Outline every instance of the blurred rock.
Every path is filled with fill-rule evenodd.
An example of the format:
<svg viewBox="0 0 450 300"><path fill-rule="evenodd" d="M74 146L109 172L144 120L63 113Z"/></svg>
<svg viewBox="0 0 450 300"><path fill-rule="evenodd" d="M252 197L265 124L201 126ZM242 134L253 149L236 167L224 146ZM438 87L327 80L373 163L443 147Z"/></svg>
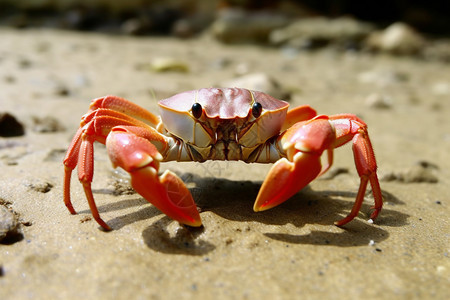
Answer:
<svg viewBox="0 0 450 300"><path fill-rule="evenodd" d="M450 93L450 85L448 82L444 82L444 81L442 82L438 82L432 85L431 90L434 95L443 96L449 95Z"/></svg>
<svg viewBox="0 0 450 300"><path fill-rule="evenodd" d="M436 40L432 42L428 43L427 47L424 49L423 54L424 58L430 60L441 61L446 63L450 63L450 39L442 39L440 40Z"/></svg>
<svg viewBox="0 0 450 300"><path fill-rule="evenodd" d="M0 136L5 137L9 137L20 136L24 135L25 132L24 127L14 116L8 113L0 113Z"/></svg>
<svg viewBox="0 0 450 300"><path fill-rule="evenodd" d="M189 72L189 65L183 61L176 58L170 57L160 57L153 59L149 66L152 71L157 72L182 72L184 73Z"/></svg>
<svg viewBox="0 0 450 300"><path fill-rule="evenodd" d="M290 100L290 93L282 89L281 85L274 79L263 73L253 73L239 77L219 83L221 87L232 87L245 88L251 90L260 91L268 94L278 99L286 100Z"/></svg>
<svg viewBox="0 0 450 300"><path fill-rule="evenodd" d="M367 83L376 85L382 87L399 84L400 83L409 81L409 74L400 71L389 69L375 69L373 70L365 71L358 74L358 80L363 83Z"/></svg>
<svg viewBox="0 0 450 300"><path fill-rule="evenodd" d="M138 18L131 18L127 20L126 20L121 24L120 31L125 34L130 35L140 35L145 33L149 28L149 23L145 20Z"/></svg>
<svg viewBox="0 0 450 300"><path fill-rule="evenodd" d="M421 161L416 164L405 170L400 172L392 172L386 174L379 179L382 181L394 181L406 183L436 183L439 181L437 176L434 173L438 168L435 164L424 161Z"/></svg>
<svg viewBox="0 0 450 300"><path fill-rule="evenodd" d="M226 43L268 43L270 33L274 30L285 26L289 24L290 19L284 16L272 13L260 13L248 12L238 9L228 9L222 11L218 18L216 20L211 26L210 31L213 36L220 41Z"/></svg>
<svg viewBox="0 0 450 300"><path fill-rule="evenodd" d="M55 118L51 116L47 116L42 118L34 116L33 118L32 116L33 126L33 131L40 133L51 133L63 131L65 130L65 127L62 125L60 121Z"/></svg>
<svg viewBox="0 0 450 300"><path fill-rule="evenodd" d="M374 32L367 38L366 45L371 49L384 52L401 55L416 54L422 52L426 44L424 37L423 37L411 27L406 24L398 22L391 25L381 32L379 31Z"/></svg>
<svg viewBox="0 0 450 300"><path fill-rule="evenodd" d="M336 19L332 19L320 17L314 18L307 18L299 20L282 29L274 30L270 35L270 42L275 45L283 45L302 49L305 48L315 48L330 44L337 44L345 46L353 45L357 47L366 36L373 30L373 26L369 23L358 21L348 17L344 17Z"/></svg>
<svg viewBox="0 0 450 300"><path fill-rule="evenodd" d="M29 189L40 193L46 193L50 191L54 186L52 183L45 181L41 179L35 179L33 180L25 183L25 184Z"/></svg>
<svg viewBox="0 0 450 300"><path fill-rule="evenodd" d="M392 99L385 95L376 93L373 93L368 96L365 100L366 105L371 108L382 109L388 109L392 107Z"/></svg>
<svg viewBox="0 0 450 300"><path fill-rule="evenodd" d="M6 238L15 236L15 235L19 234L19 223L17 217L14 213L13 211L2 205L0 205L0 242Z"/></svg>

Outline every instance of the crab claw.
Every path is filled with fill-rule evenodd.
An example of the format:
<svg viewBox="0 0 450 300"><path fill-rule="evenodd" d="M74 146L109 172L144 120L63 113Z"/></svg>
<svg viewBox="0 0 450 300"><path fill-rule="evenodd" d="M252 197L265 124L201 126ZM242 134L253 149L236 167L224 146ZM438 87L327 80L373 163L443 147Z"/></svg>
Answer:
<svg viewBox="0 0 450 300"><path fill-rule="evenodd" d="M316 157L316 155L301 153L297 153L294 157L293 163L285 158L281 159L274 164L263 183L259 192L253 208L255 212L267 210L276 206L282 203L294 195L300 190L317 177L321 170L320 157Z"/></svg>
<svg viewBox="0 0 450 300"><path fill-rule="evenodd" d="M332 144L335 140L335 132L325 116L319 116L311 120L297 123L285 132L281 139L281 143L287 154L287 158L282 158L273 165L261 187L254 205L254 212L263 211L279 205L294 195L318 176L321 172L322 167L320 158L324 150L330 150Z"/></svg>
<svg viewBox="0 0 450 300"><path fill-rule="evenodd" d="M154 145L148 140L138 136L132 133L113 129L106 140L106 144L110 158L114 166L119 166L128 172L131 176L131 183L134 189L148 201L169 217L183 224L196 227L201 226L201 220L192 196L182 180L170 171L166 171L162 176L158 176L159 163L163 158Z"/></svg>

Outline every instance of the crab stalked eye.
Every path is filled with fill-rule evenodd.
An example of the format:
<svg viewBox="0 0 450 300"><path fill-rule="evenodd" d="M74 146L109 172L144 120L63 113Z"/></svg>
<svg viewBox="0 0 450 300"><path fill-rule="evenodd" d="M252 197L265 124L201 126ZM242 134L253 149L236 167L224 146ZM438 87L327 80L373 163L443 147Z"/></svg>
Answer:
<svg viewBox="0 0 450 300"><path fill-rule="evenodd" d="M197 117L197 119L201 117L203 110L202 105L198 103L194 103L192 106L192 114L196 119Z"/></svg>
<svg viewBox="0 0 450 300"><path fill-rule="evenodd" d="M252 107L252 113L255 118L257 118L261 115L262 111L262 106L259 102L255 102Z"/></svg>

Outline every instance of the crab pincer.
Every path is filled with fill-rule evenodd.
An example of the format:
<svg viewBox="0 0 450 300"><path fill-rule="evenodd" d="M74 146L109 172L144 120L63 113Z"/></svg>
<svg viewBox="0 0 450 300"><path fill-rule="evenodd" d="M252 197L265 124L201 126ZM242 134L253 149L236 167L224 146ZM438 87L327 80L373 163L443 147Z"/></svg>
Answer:
<svg viewBox="0 0 450 300"><path fill-rule="evenodd" d="M121 167L130 174L132 187L142 196L169 217L183 224L196 227L201 226L201 220L194 201L189 191L181 179L173 173L167 170L160 177L158 174L160 162L163 158L154 145L147 139L138 136L131 132L127 132L124 127L119 127L112 130L106 141L109 157L114 167Z"/></svg>

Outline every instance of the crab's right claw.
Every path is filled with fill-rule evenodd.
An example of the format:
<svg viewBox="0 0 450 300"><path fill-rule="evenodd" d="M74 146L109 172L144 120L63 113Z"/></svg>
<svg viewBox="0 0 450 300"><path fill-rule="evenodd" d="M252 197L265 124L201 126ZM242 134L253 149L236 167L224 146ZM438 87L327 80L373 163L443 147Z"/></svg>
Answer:
<svg viewBox="0 0 450 300"><path fill-rule="evenodd" d="M108 136L106 143L109 155L114 166L119 166L131 174L131 183L134 189L148 201L169 217L183 224L196 227L201 226L201 220L195 204L189 191L181 179L171 172L167 171L160 177L158 176L159 162L163 158L157 150L155 146L148 140L128 132L113 130Z"/></svg>

